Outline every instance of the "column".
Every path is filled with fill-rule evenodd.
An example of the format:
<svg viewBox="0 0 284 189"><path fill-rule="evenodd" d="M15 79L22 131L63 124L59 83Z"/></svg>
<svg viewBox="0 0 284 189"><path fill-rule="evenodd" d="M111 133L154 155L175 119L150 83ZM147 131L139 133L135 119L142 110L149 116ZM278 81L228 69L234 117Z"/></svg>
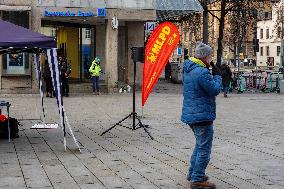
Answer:
<svg viewBox="0 0 284 189"><path fill-rule="evenodd" d="M35 6L33 6L31 11L30 18L30 29L36 32L40 32L41 28L41 10ZM34 70L34 65L32 56L30 56L30 60L31 76L31 88L33 93L37 93L39 89L39 84L37 80L36 79L36 74Z"/></svg>
<svg viewBox="0 0 284 189"><path fill-rule="evenodd" d="M2 55L0 55L0 92L1 94L2 84L2 73L3 65L2 60L2 58L3 60ZM0 19L2 19L2 13L0 10Z"/></svg>
<svg viewBox="0 0 284 189"><path fill-rule="evenodd" d="M131 52L130 48L135 47L143 47L144 45L144 22L129 22L127 23L128 29L128 81L129 79L130 83L133 83L133 62L131 58ZM137 71L136 80L137 86L142 86L143 71L143 64L141 63L137 63Z"/></svg>
<svg viewBox="0 0 284 189"><path fill-rule="evenodd" d="M106 81L108 92L113 92L115 87L116 87L116 83L118 79L117 58L118 60L118 29L114 29L113 30L111 21L110 19L106 21L106 32L105 51L105 65Z"/></svg>
<svg viewBox="0 0 284 189"><path fill-rule="evenodd" d="M95 48L96 48L95 52L95 56L96 56L100 57L102 62L101 63L102 69L105 73L106 69L106 60L105 56L106 50L105 46L106 44L106 27L103 23L103 25L96 25L95 42ZM105 74L102 74L100 78L100 80L102 80L106 82L106 79Z"/></svg>

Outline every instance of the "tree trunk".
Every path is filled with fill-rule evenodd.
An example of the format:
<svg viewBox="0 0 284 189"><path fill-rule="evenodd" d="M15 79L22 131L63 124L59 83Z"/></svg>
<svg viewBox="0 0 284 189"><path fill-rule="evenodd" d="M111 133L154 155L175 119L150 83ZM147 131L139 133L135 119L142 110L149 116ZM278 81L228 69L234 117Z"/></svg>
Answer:
<svg viewBox="0 0 284 189"><path fill-rule="evenodd" d="M236 64L237 50L237 44L235 40L234 45L234 68Z"/></svg>
<svg viewBox="0 0 284 189"><path fill-rule="evenodd" d="M203 10L204 8L203 15L203 43L208 44L208 37L209 39L208 32L209 34L208 29L209 29L208 22L208 10L207 3L208 5L208 0L203 0Z"/></svg>
<svg viewBox="0 0 284 189"><path fill-rule="evenodd" d="M222 0L221 3L221 12L219 28L218 46L217 55L217 66L220 66L221 65L223 50L223 44L224 32L224 28L226 12L226 0Z"/></svg>

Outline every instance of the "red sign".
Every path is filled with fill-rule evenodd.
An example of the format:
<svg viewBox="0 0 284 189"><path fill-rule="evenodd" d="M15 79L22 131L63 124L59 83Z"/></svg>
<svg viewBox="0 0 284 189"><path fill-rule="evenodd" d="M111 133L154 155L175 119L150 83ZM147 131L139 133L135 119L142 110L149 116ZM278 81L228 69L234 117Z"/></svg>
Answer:
<svg viewBox="0 0 284 189"><path fill-rule="evenodd" d="M172 53L176 47L179 42L180 38L180 34L178 28L173 24L169 22L166 22L161 24L154 30L149 39L146 46L145 53L145 61L143 70L143 74L142 97L142 106L144 106L147 99L158 79L163 69L167 63Z"/></svg>

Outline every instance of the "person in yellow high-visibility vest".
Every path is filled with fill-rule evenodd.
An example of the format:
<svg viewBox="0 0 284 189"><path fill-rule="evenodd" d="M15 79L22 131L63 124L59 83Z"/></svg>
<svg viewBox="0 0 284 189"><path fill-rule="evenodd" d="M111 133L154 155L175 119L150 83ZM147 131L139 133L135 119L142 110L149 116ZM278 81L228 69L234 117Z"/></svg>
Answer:
<svg viewBox="0 0 284 189"><path fill-rule="evenodd" d="M90 66L89 71L92 77L93 89L93 94L95 95L99 95L100 93L99 80L100 74L101 76L102 70L100 64L101 61L99 57L96 57L94 61L92 63L91 68Z"/></svg>

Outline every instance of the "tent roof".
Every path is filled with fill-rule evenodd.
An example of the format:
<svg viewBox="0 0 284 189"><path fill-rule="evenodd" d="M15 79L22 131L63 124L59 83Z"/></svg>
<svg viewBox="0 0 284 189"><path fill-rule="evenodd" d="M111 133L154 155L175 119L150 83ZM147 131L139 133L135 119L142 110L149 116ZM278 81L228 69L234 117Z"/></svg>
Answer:
<svg viewBox="0 0 284 189"><path fill-rule="evenodd" d="M56 48L56 42L54 38L46 36L17 25L1 20L0 21L0 54L7 53L14 53L19 51L24 52L33 52L38 49Z"/></svg>
<svg viewBox="0 0 284 189"><path fill-rule="evenodd" d="M180 20L184 17L196 12L201 12L204 10L203 9L198 0L156 0L156 4L157 16L159 21L172 20Z"/></svg>

